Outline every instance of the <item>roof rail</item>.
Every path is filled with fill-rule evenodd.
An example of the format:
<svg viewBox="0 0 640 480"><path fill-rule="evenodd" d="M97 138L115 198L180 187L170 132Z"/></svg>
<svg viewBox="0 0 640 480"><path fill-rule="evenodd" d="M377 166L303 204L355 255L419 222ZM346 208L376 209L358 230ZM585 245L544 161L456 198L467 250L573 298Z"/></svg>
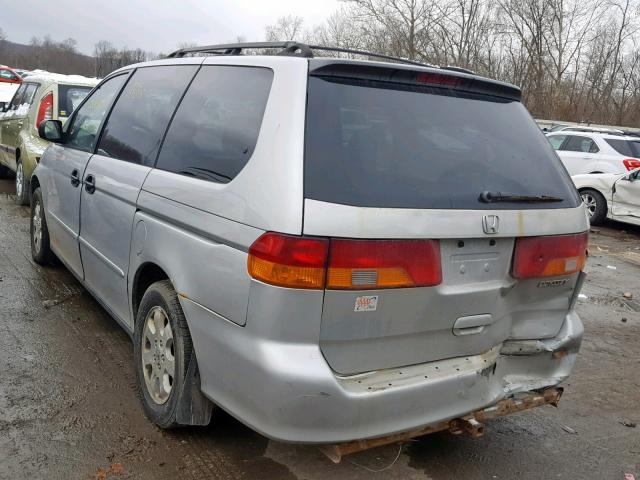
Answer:
<svg viewBox="0 0 640 480"><path fill-rule="evenodd" d="M316 45L308 45L303 43L288 41L290 42L262 42L238 43L214 45L184 48L171 53L167 58L178 58L187 56L193 54L202 53L216 55L241 55L243 50L252 49L281 49L276 55L292 55L301 56L307 58L314 58L313 50L328 51L361 55L370 57L386 59L395 62L421 66L433 66L399 57L395 57L361 50L350 49L335 47Z"/></svg>

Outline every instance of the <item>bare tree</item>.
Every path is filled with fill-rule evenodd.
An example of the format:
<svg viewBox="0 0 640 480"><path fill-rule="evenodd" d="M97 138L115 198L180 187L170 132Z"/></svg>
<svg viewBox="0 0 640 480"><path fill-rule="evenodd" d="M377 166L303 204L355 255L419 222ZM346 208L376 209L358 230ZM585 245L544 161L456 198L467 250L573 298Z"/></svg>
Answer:
<svg viewBox="0 0 640 480"><path fill-rule="evenodd" d="M285 41L302 40L303 28L303 18L291 15L288 16L280 17L275 24L267 26L265 30L266 41Z"/></svg>

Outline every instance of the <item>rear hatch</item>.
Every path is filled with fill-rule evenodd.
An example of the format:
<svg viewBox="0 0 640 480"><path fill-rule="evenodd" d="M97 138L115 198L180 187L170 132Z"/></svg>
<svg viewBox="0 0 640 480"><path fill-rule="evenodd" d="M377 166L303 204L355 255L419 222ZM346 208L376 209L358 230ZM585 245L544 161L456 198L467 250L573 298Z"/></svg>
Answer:
<svg viewBox="0 0 640 480"><path fill-rule="evenodd" d="M310 64L305 151L305 190L304 235L331 238L321 329L321 350L335 372L349 374L482 353L510 338L545 338L554 336L561 328L584 256L586 235L572 235L586 231L586 221L570 177L519 99L521 94L515 87L463 74L368 64L313 60ZM513 272L516 259L520 262L520 273Z"/></svg>

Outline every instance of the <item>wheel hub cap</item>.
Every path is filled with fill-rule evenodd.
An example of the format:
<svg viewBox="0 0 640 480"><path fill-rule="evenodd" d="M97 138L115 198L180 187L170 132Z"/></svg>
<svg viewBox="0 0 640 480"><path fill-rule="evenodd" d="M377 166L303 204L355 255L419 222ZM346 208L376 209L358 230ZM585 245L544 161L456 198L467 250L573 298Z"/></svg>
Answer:
<svg viewBox="0 0 640 480"><path fill-rule="evenodd" d="M16 194L18 197L22 197L23 185L23 168L21 163L19 163L17 167L15 185L16 183Z"/></svg>
<svg viewBox="0 0 640 480"><path fill-rule="evenodd" d="M39 252L42 238L42 211L40 202L36 202L34 206L33 221L33 242L37 252L38 250Z"/></svg>
<svg viewBox="0 0 640 480"><path fill-rule="evenodd" d="M592 195L588 194L582 194L581 197L588 211L590 216L593 216L595 212L597 207L597 203L595 198Z"/></svg>
<svg viewBox="0 0 640 480"><path fill-rule="evenodd" d="M144 321L141 350L142 354L142 366L146 389L153 401L158 404L164 404L168 399L171 393L175 376L174 338L168 315L162 307L156 306L151 309Z"/></svg>

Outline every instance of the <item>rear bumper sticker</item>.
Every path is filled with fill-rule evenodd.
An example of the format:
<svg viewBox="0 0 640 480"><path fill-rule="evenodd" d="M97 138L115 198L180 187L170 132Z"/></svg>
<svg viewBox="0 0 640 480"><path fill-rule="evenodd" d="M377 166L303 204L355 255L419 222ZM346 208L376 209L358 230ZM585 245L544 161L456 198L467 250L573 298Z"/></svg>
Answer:
<svg viewBox="0 0 640 480"><path fill-rule="evenodd" d="M356 298L355 303L354 310L355 312L368 311L374 311L377 309L378 295L374 296L361 296Z"/></svg>

